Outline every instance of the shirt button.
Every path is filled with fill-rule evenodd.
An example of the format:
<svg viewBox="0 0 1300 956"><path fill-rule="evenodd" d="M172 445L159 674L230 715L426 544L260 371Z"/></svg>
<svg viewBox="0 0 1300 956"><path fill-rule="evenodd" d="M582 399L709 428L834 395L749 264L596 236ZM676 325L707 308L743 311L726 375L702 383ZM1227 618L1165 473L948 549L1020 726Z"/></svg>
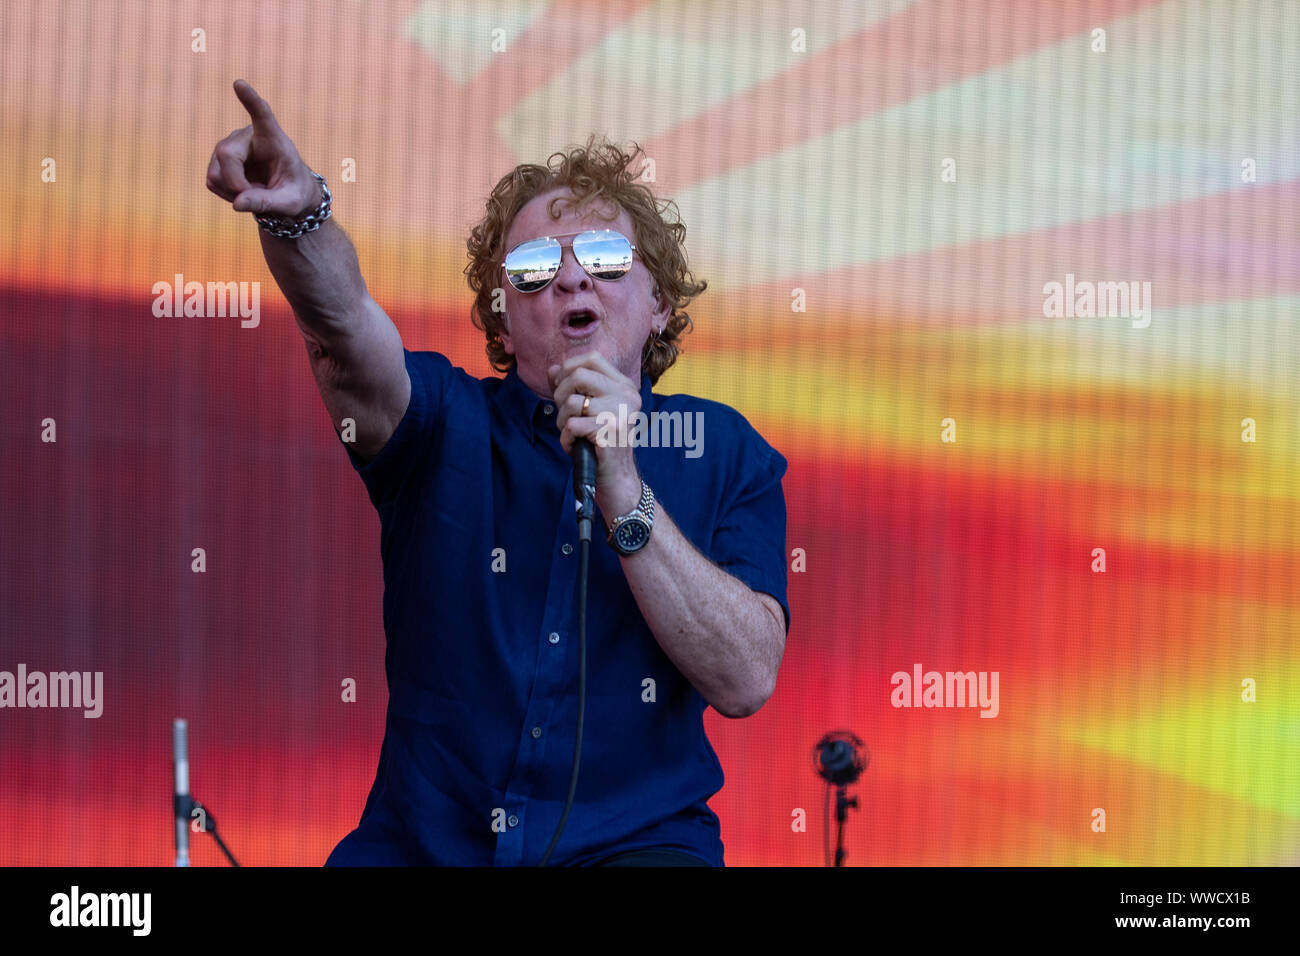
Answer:
<svg viewBox="0 0 1300 956"><path fill-rule="evenodd" d="M542 734L542 729L538 726L534 726L531 731L531 734L534 739L540 738Z"/></svg>
<svg viewBox="0 0 1300 956"><path fill-rule="evenodd" d="M563 554L567 556L571 554L573 550L572 545L568 543L564 543L561 549Z"/></svg>
<svg viewBox="0 0 1300 956"><path fill-rule="evenodd" d="M512 814L508 818L507 822L510 827L514 827L518 825L519 821L518 817Z"/></svg>
<svg viewBox="0 0 1300 956"><path fill-rule="evenodd" d="M554 413L555 409L554 405L550 403L545 404L543 409L545 414L550 415Z"/></svg>
<svg viewBox="0 0 1300 956"><path fill-rule="evenodd" d="M559 643L560 638L559 634L555 632L551 632L548 637L549 642L554 645Z"/></svg>

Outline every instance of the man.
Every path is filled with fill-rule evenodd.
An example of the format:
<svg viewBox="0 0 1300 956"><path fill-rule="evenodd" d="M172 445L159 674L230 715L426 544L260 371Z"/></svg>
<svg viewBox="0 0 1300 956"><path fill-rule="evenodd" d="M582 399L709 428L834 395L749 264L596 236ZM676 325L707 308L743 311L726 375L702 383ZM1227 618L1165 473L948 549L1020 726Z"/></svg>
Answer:
<svg viewBox="0 0 1300 956"><path fill-rule="evenodd" d="M335 847L328 864L532 865L542 860L564 809L572 765L578 708L578 541L570 453L578 437L595 445L597 518L591 544L587 612L587 683L580 774L571 813L549 863L574 865L724 865L718 820L706 803L724 779L701 722L706 704L734 719L757 712L773 691L790 619L786 602L784 461L736 411L718 403L650 389L676 357L678 338L691 324L682 307L705 287L686 270L682 226L666 224L649 189L635 182L621 149L587 144L548 166L522 165L499 181L469 242L468 276L490 360L506 377L475 379L436 352L411 352L364 286L353 247L331 216L327 184L304 164L263 99L242 79L234 87L253 122L216 145L207 186L239 210L257 213L264 256L303 332L320 392L341 439L346 418L355 422L355 441L343 444L381 518L389 706L377 776L358 827Z"/></svg>

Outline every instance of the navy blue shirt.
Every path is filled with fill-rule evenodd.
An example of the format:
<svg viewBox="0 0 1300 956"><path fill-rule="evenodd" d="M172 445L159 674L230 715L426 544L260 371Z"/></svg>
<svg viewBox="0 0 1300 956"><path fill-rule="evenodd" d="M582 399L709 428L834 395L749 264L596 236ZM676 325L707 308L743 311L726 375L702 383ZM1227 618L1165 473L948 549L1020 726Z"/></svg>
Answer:
<svg viewBox="0 0 1300 956"><path fill-rule="evenodd" d="M576 732L578 664L576 596L579 558L571 459L561 446L554 407L510 371L505 378L476 379L438 353L405 351L412 392L406 413L382 451L366 464L343 444L380 517L389 704L378 770L358 827L340 842L326 862L333 864L534 865L550 843L567 795ZM703 728L704 699L663 653L638 608L616 554L601 530L609 519L598 512L590 551L585 722L576 799L550 864L587 864L640 847L666 847L688 852L715 866L724 865L719 821L706 802L723 784L723 772ZM679 429L652 428L644 440L681 447L635 447L637 466L662 507L698 550L750 587L776 597L790 619L786 595L784 459L730 406L689 396L654 394L642 375L642 412L661 412L658 422Z"/></svg>

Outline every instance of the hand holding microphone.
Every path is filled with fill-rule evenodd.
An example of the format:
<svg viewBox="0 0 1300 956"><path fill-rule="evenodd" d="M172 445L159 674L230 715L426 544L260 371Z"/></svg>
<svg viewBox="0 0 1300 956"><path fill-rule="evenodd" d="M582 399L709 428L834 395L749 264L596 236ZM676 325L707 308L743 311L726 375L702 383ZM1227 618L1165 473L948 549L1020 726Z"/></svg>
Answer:
<svg viewBox="0 0 1300 956"><path fill-rule="evenodd" d="M595 502L607 522L636 508L642 497L642 484L629 436L601 432L607 423L628 422L641 407L640 390L598 352L591 352L550 367L548 374L552 385L562 446L575 460L574 491L580 502L582 485L589 483L595 487ZM588 454L594 459L595 480L587 483L584 470L592 467L587 461Z"/></svg>

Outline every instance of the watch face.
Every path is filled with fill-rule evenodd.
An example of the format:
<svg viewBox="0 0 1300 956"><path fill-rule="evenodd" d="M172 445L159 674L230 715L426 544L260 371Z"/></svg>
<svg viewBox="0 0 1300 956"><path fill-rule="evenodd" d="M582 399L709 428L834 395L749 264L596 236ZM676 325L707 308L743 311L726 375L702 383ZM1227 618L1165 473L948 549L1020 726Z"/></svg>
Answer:
<svg viewBox="0 0 1300 956"><path fill-rule="evenodd" d="M648 540L651 530L644 520L638 517L633 517L621 524L615 532L614 539L618 550L624 554L635 552L644 546Z"/></svg>

